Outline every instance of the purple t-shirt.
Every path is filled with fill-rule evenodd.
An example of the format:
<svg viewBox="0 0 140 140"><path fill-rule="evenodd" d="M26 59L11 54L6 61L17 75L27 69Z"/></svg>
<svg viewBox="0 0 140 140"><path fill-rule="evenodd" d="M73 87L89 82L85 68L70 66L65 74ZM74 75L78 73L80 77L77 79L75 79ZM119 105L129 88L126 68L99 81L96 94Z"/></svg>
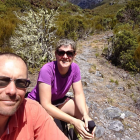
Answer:
<svg viewBox="0 0 140 140"><path fill-rule="evenodd" d="M78 65L76 63L72 63L67 74L64 76L61 75L58 70L57 65L57 61L53 61L46 64L42 67L39 73L38 80L36 80L45 83L49 85L51 85L52 99L52 101L63 98L68 91L69 91L71 84L77 82L81 80L80 70ZM39 96L38 81L37 84L33 90L28 94L28 98L30 98L39 102L40 102ZM47 90L46 93L47 95Z"/></svg>

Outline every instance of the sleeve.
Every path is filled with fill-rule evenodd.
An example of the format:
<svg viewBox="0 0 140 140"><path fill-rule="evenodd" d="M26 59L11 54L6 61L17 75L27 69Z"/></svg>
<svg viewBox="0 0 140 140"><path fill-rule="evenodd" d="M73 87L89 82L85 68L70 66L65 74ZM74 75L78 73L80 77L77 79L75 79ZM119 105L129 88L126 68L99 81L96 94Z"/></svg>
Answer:
<svg viewBox="0 0 140 140"><path fill-rule="evenodd" d="M57 126L55 123L45 110L45 109L40 106L37 113L34 117L35 121L34 119L34 139L37 140L68 140L68 139L63 133Z"/></svg>
<svg viewBox="0 0 140 140"><path fill-rule="evenodd" d="M77 82L81 80L81 75L79 66L75 63L73 63L73 83Z"/></svg>
<svg viewBox="0 0 140 140"><path fill-rule="evenodd" d="M38 81L51 85L52 71L51 67L47 64L45 64L41 69L39 73L38 80Z"/></svg>

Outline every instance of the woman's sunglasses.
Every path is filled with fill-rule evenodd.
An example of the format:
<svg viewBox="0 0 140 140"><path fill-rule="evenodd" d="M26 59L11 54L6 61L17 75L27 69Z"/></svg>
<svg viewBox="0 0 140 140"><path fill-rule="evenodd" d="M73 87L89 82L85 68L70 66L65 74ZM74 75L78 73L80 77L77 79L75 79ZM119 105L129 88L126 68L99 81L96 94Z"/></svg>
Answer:
<svg viewBox="0 0 140 140"><path fill-rule="evenodd" d="M14 81L17 88L27 88L30 84L31 83L30 80L24 79L14 79L16 80L9 78L11 77L0 76L0 87L5 87L12 81Z"/></svg>
<svg viewBox="0 0 140 140"><path fill-rule="evenodd" d="M68 57L73 57L75 55L75 51L69 51L57 50L57 54L60 56L64 56L66 53Z"/></svg>

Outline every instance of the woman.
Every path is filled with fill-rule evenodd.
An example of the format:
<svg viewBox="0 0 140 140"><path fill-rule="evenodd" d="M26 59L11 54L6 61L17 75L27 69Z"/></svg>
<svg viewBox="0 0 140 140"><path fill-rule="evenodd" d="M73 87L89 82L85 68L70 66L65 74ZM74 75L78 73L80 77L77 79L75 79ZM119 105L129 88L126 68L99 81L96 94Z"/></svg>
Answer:
<svg viewBox="0 0 140 140"><path fill-rule="evenodd" d="M51 62L44 65L41 69L38 78L37 84L36 86L28 96L28 98L30 98L39 102L52 117L62 120L68 123L73 124L81 136L85 138L93 138L94 136L94 132L91 134L87 132L88 130L88 123L91 119L88 114L88 110L86 104L81 81L80 70L77 64L73 62L74 58L76 55L76 45L74 41L66 39L61 39L63 40L58 41L55 53L56 61ZM69 97L65 96L66 94L69 90L71 86L72 85L73 90L74 94L74 98L73 99Z"/></svg>

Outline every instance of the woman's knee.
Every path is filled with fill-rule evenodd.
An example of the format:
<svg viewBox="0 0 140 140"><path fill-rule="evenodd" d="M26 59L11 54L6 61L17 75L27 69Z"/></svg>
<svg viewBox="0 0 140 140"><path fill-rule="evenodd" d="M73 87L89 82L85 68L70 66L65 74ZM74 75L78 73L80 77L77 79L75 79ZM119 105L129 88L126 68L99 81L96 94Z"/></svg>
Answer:
<svg viewBox="0 0 140 140"><path fill-rule="evenodd" d="M78 116L78 119L80 115L81 117L80 112L78 109L78 108L75 103L74 99L71 99L69 100L65 103L64 104L59 106L58 108L62 110L64 112L72 116L77 118Z"/></svg>

